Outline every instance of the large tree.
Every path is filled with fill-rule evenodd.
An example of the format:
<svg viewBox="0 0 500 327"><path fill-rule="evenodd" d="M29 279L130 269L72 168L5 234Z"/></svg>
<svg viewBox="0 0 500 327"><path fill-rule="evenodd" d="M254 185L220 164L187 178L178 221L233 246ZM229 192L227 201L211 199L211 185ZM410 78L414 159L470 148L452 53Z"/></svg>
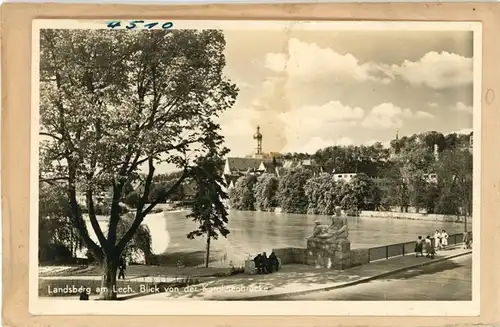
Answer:
<svg viewBox="0 0 500 327"><path fill-rule="evenodd" d="M296 168L287 169L280 178L277 195L278 201L283 212L302 214L306 213L308 208L308 199L305 192L305 187L308 180L312 177L312 173L307 169L300 167Z"/></svg>
<svg viewBox="0 0 500 327"><path fill-rule="evenodd" d="M335 214L335 207L340 205L340 202L343 196L341 193L342 184L335 182L332 175L327 173L310 178L304 187L305 194L308 200L308 208L307 213L312 214L331 215Z"/></svg>
<svg viewBox="0 0 500 327"><path fill-rule="evenodd" d="M265 211L271 211L275 209L278 205L277 198L277 193L279 182L278 178L273 174L265 173L258 177L257 181L254 187L255 201L255 206L256 210Z"/></svg>
<svg viewBox="0 0 500 327"><path fill-rule="evenodd" d="M208 152L215 153L221 151L223 140L214 118L234 104L237 93L237 87L224 77L225 58L224 54L225 42L223 32L215 30L173 30L169 32L159 30L141 31L117 30L42 30L40 36L40 134L43 138L40 144L40 179L46 181L60 181L69 201L72 222L84 243L102 265L105 273L103 284L108 288L101 296L106 299L115 299L116 272L120 255L131 240L146 216L160 201L169 197L186 178L190 177L198 159ZM117 227L121 221L120 202L128 185L135 179L139 172L143 172L143 192L138 199L132 224L121 237L117 233ZM151 203L147 203L156 166L163 163L174 165L182 172L175 182ZM109 190L112 198L107 235L99 227L95 210L95 194ZM80 192L85 195L90 223L97 237L97 242L90 238L77 196Z"/></svg>
<svg viewBox="0 0 500 327"><path fill-rule="evenodd" d="M238 210L251 211L255 210L255 201L254 187L257 182L257 177L251 174L247 174L239 177L235 184L234 188L231 189L229 193L229 199L231 208Z"/></svg>
<svg viewBox="0 0 500 327"><path fill-rule="evenodd" d="M444 207L445 200L449 203L455 203L457 208L455 210L457 214L461 212L464 217L464 228L467 232L467 217L472 215L473 177L473 157L469 150L463 149L458 149L451 151L444 151L438 165L438 177L439 181L443 187L443 199L440 206Z"/></svg>

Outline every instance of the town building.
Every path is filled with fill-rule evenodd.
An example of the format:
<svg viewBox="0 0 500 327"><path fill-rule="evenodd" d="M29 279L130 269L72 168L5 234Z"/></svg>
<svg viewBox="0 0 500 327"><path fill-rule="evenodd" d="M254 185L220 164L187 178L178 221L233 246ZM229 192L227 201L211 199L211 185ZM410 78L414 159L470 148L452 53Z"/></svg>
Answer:
<svg viewBox="0 0 500 327"><path fill-rule="evenodd" d="M238 178L244 175L250 174L258 176L265 173L273 174L279 177L282 173L288 169L297 168L301 167L312 171L314 175L325 173L331 173L332 171L325 167L320 166L313 159L282 159L280 153L274 152L265 153L262 146L263 136L258 125L256 131L252 138L257 142L254 154L244 157L230 157L226 158L223 173L225 182L228 189L233 188Z"/></svg>
<svg viewBox="0 0 500 327"><path fill-rule="evenodd" d="M353 178L358 174L355 173L336 173L338 174L333 174L334 181L336 182L343 181L347 183L351 182Z"/></svg>

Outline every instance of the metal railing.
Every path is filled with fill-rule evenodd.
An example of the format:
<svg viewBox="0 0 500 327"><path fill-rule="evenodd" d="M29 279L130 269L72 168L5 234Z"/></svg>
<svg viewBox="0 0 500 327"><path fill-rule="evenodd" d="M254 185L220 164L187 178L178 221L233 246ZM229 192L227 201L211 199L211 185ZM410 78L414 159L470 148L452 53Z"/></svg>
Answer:
<svg viewBox="0 0 500 327"><path fill-rule="evenodd" d="M370 248L368 249L369 261L370 262L383 259L388 259L393 257L402 256L409 254L413 254L415 251L415 247L416 241L409 241L411 242L398 243L382 246ZM455 234L449 235L448 240L448 246L456 245L463 242L463 233L459 234ZM435 246L435 242L434 238L431 238L432 242L432 246Z"/></svg>

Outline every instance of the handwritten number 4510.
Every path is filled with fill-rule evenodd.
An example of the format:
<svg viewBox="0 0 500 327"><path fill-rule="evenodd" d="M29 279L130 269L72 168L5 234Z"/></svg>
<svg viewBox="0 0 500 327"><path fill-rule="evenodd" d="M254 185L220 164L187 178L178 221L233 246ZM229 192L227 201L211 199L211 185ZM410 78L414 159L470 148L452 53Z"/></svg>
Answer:
<svg viewBox="0 0 500 327"><path fill-rule="evenodd" d="M133 20L135 21L131 21L124 27L127 29L134 29L138 28L138 24L144 24L143 26L146 28L151 29L156 26L160 24L159 22L155 22L147 23L145 25L145 21L141 20ZM112 21L107 24L108 29L109 28L115 28L122 27L122 22L120 21ZM161 29L167 30L173 27L173 23L171 22L166 22L161 25Z"/></svg>

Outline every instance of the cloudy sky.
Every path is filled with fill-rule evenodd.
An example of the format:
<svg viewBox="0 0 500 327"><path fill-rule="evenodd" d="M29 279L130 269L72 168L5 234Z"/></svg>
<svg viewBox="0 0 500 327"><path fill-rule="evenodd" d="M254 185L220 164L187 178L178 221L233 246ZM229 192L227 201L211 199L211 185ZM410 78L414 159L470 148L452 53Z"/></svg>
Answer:
<svg viewBox="0 0 500 327"><path fill-rule="evenodd" d="M236 31L225 30L226 42L227 76L241 88L237 103L221 117L220 121L231 156L243 156L255 152L255 141L251 138L259 124L263 135L263 151L314 153L318 149L331 145L368 144L378 141L385 142L393 138L398 130L401 136L431 130L447 133L472 129L472 32L422 32L378 31L369 32L355 31L280 31L276 30Z"/></svg>

